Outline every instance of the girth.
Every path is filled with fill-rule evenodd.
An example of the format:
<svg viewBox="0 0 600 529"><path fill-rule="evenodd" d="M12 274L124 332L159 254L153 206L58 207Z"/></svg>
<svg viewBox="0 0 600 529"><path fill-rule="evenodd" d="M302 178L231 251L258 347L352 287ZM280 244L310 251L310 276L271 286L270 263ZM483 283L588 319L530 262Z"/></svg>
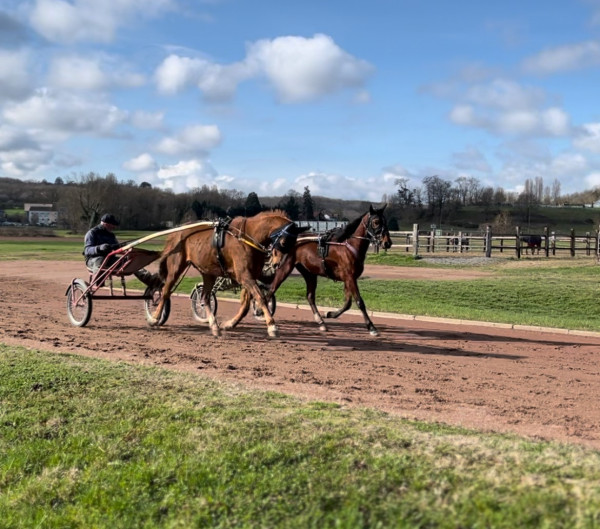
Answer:
<svg viewBox="0 0 600 529"><path fill-rule="evenodd" d="M225 239L232 219L228 218L224 219L219 218L215 226L212 239L212 246L216 251L217 260L222 270L224 276L227 277L228 276L225 265L224 258L222 253L222 249L225 244Z"/></svg>

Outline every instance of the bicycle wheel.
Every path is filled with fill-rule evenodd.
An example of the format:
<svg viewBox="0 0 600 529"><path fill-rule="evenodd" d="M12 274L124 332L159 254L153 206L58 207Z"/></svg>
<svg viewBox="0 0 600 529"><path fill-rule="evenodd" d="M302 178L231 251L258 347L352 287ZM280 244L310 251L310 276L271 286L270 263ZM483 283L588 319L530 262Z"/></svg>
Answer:
<svg viewBox="0 0 600 529"><path fill-rule="evenodd" d="M149 324L160 326L165 324L170 314L171 306L171 302L170 298L165 300L164 306L157 323L155 325L154 322L153 315L162 297L162 287L148 287L143 294L149 298L144 299L144 306L146 319Z"/></svg>
<svg viewBox="0 0 600 529"><path fill-rule="evenodd" d="M195 287L190 296L193 316L195 320L204 323L208 322L208 315L206 307L202 299L203 285L201 284ZM211 291L209 298L209 302L212 313L216 316L218 307L218 304L215 292Z"/></svg>
<svg viewBox="0 0 600 529"><path fill-rule="evenodd" d="M90 295L83 295L88 286L86 282L80 279L75 279L68 288L66 293L67 303L67 314L70 321L74 326L81 327L85 326L89 322L92 311L92 300Z"/></svg>

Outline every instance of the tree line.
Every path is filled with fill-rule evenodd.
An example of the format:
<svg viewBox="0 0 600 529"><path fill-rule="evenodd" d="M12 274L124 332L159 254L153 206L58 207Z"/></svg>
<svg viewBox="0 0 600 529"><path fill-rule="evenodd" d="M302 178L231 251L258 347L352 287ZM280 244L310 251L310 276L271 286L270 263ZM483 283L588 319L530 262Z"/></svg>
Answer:
<svg viewBox="0 0 600 529"><path fill-rule="evenodd" d="M433 223L439 226L452 221L463 208L474 205L486 212L505 217L506 213L500 210L502 206L516 207L516 213L526 218L533 208L543 205L584 204L591 205L600 198L600 187L573 194L561 195L561 185L559 179L554 179L550 185L545 185L542 177L526 179L521 192L508 192L501 188L482 185L478 179L473 177L460 177L452 181L433 175L422 179L423 185L410 187L408 178L396 178L397 191L393 194L384 196L383 200L390 205L389 216L391 229L397 229L400 224L423 221Z"/></svg>
<svg viewBox="0 0 600 529"><path fill-rule="evenodd" d="M111 212L121 219L123 229L144 230L157 230L198 220L240 215L251 216L266 209L280 208L295 220L322 220L333 218L340 220L352 220L351 213L363 213L356 208L368 209L368 202L330 199L323 197L313 198L307 185L302 194L292 190L281 197L263 197L262 201L254 191L247 194L234 190L221 190L216 187L204 186L182 193L156 188L146 182L139 184L133 181L119 182L113 173L103 176L92 172L69 180L58 178L53 182L26 182L16 179L0 178L0 210L21 209L25 203L51 203L59 210L59 226L79 233L98 223L103 212ZM499 187L484 186L477 178L461 177L451 181L434 175L422 178L422 186L410 186L408 178L400 178L395 181L396 191L392 194L382 196L382 203L388 203L387 215L390 229L395 230L415 222L433 223L439 226L449 223L466 207L476 206L493 216L501 213L499 207L509 204L525 215L535 206L568 203L591 204L600 198L599 188L569 195L561 195L560 182L556 179L546 186L542 178L526 179L521 193L508 192ZM19 222L25 221L14 213L12 220Z"/></svg>
<svg viewBox="0 0 600 529"><path fill-rule="evenodd" d="M247 194L234 190L221 190L216 187L203 186L184 193L177 193L152 187L149 183L119 182L114 174L102 176L92 172L75 179L66 181L58 177L54 183L45 182L26 182L16 179L0 178L0 210L22 210L25 203L52 204L59 212L59 227L76 232L82 232L97 224L103 213L110 212L119 218L123 229L142 230L160 230L166 227L204 219L210 220L221 217L252 216L262 211L276 207L286 212L290 218L311 220L315 219L315 203L307 186L302 195L292 190L270 206L261 203L255 191ZM24 213L12 213L4 217L15 222L25 222Z"/></svg>

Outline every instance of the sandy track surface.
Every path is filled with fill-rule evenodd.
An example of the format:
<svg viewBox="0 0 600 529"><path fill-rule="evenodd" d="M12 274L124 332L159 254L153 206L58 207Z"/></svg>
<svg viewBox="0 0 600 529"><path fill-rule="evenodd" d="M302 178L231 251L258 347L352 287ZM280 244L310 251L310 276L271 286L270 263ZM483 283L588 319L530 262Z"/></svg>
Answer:
<svg viewBox="0 0 600 529"><path fill-rule="evenodd" d="M532 437L573 442L600 448L600 409L597 405L597 389L600 385L600 338L445 323L403 320L376 315L374 321L382 335L376 338L369 336L360 316L352 314L328 322L329 332L319 331L309 311L279 305L276 315L281 337L269 340L264 323L248 317L234 330L212 338L206 326L192 321L189 298L176 296L168 323L160 328L147 328L141 301L95 301L91 322L84 328L73 327L66 317L65 292L71 277L87 277L81 262L1 261L0 266L0 342L192 372L202 376L242 383L248 387L274 390L306 398L332 401L351 406L368 406L402 416L469 427L487 431L513 432ZM432 273L431 269L409 268L389 270L369 266L364 275L371 277L413 278ZM234 313L237 303L222 301L219 306L219 321L223 321ZM444 270L447 279L471 272Z"/></svg>

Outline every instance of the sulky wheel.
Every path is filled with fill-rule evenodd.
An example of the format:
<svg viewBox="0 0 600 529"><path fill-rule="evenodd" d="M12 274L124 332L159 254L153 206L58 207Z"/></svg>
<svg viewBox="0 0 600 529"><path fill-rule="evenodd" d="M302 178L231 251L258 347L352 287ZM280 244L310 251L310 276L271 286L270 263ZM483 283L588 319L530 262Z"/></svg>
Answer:
<svg viewBox="0 0 600 529"><path fill-rule="evenodd" d="M195 287L190 296L191 300L192 312L195 320L204 323L208 322L208 315L205 304L201 298L203 291L203 285L200 284ZM216 316L218 304L215 292L211 291L209 298L209 302L212 313Z"/></svg>
<svg viewBox="0 0 600 529"><path fill-rule="evenodd" d="M67 303L67 314L70 321L74 326L81 327L85 326L89 322L92 312L92 300L90 295L84 293L88 287L87 283L83 280L79 279L75 279L68 288L66 293Z"/></svg>
<svg viewBox="0 0 600 529"><path fill-rule="evenodd" d="M162 297L162 287L148 287L143 294L147 297L144 300L144 306L146 318L149 323L153 322L153 315ZM171 304L170 298L165 300L163 309L156 325L159 326L165 324L170 314Z"/></svg>

